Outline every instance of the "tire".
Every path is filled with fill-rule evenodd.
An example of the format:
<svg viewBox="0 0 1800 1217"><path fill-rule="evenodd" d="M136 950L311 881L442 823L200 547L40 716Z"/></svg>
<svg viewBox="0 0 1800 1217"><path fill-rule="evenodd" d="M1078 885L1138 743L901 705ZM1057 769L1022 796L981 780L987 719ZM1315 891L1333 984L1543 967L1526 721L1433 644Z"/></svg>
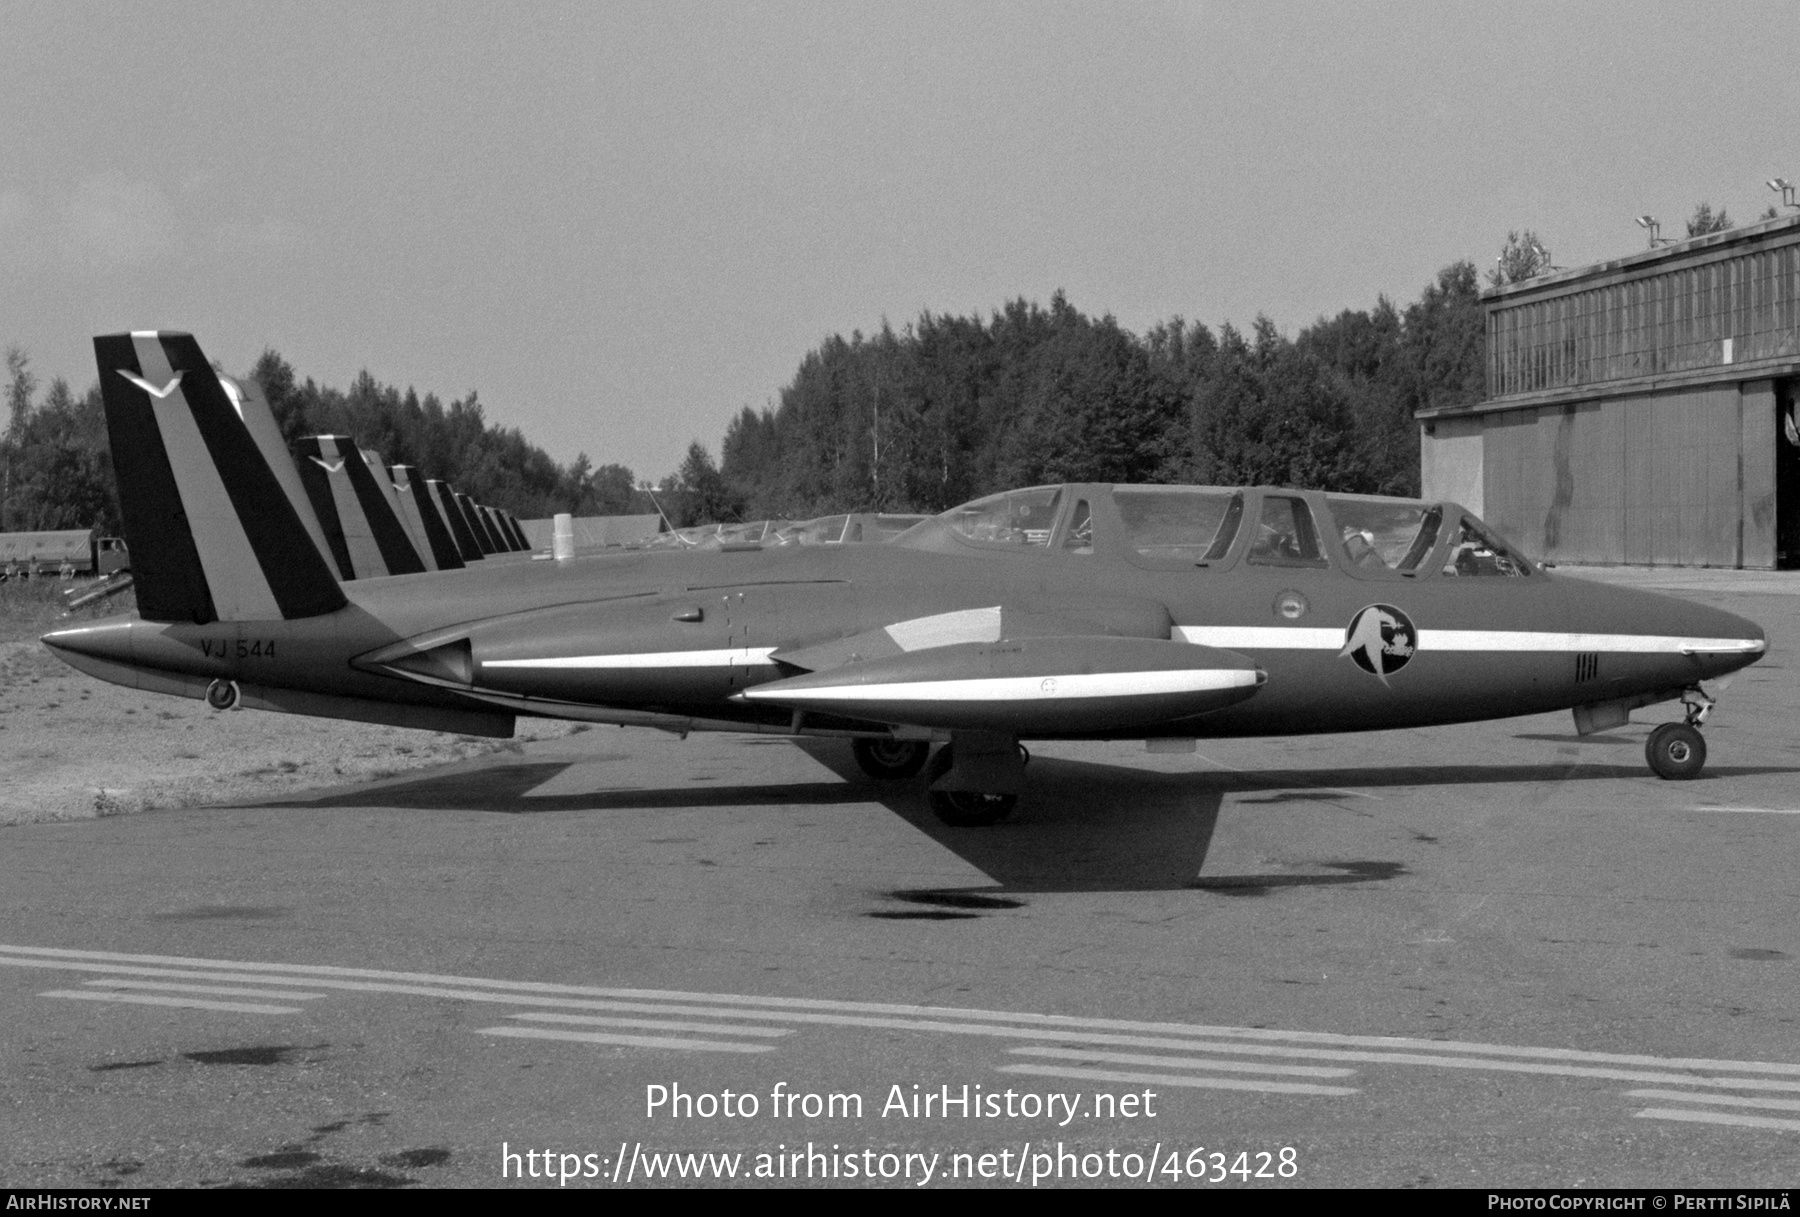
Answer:
<svg viewBox="0 0 1800 1217"><path fill-rule="evenodd" d="M1689 780L1699 775L1705 764L1707 752L1704 738L1698 730L1684 723L1664 723L1652 732L1646 744L1646 758L1650 768L1660 777L1667 780Z"/></svg>
<svg viewBox="0 0 1800 1217"><path fill-rule="evenodd" d="M999 823L1011 814L1017 804L1017 796L1009 794L990 794L971 792L942 792L932 791L929 795L933 811L944 825L955 827L986 827Z"/></svg>
<svg viewBox="0 0 1800 1217"><path fill-rule="evenodd" d="M952 827L987 827L1002 821L1011 814L1017 803L1017 795L964 792L928 791L928 796L933 811L943 824ZM952 745L946 744L932 756L926 770L926 782L928 786L949 772L955 763Z"/></svg>
<svg viewBox="0 0 1800 1217"><path fill-rule="evenodd" d="M870 777L882 780L906 779L917 775L925 766L929 753L929 743L921 741L875 739L856 739L852 745L853 754L861 770Z"/></svg>

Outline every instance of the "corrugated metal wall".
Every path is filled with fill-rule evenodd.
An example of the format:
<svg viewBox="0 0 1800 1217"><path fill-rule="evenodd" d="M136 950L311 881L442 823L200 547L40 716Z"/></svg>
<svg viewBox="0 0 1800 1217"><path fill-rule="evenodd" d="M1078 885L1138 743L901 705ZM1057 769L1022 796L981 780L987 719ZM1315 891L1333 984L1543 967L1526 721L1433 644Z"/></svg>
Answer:
<svg viewBox="0 0 1800 1217"><path fill-rule="evenodd" d="M1483 475L1486 516L1501 532L1546 561L1719 566L1773 565L1772 523L1764 546L1754 516L1759 464L1772 462L1773 416L1773 398L1727 384L1665 393L1510 411L1487 415ZM1747 456L1745 475L1740 476L1740 452ZM1752 420L1757 412L1768 414L1765 425Z"/></svg>
<svg viewBox="0 0 1800 1217"><path fill-rule="evenodd" d="M1487 309L1487 385L1490 398L1686 370L1800 355L1800 237L1790 230L1767 235L1772 245L1751 246L1736 252L1715 250L1669 251L1671 262L1600 277L1603 281L1576 290L1553 288L1550 297L1494 302Z"/></svg>

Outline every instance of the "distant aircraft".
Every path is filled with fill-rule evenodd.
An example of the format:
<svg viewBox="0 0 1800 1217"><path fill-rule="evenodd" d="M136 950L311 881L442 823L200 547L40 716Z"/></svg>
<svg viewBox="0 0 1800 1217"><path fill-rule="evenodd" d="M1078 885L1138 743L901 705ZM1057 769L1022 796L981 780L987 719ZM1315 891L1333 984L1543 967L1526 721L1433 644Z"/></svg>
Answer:
<svg viewBox="0 0 1800 1217"><path fill-rule="evenodd" d="M1760 626L1717 608L1558 576L1529 561L1457 504L1277 489L1069 484L1008 491L948 510L882 545L733 545L577 556L565 561L494 563L341 583L192 336L142 331L95 339L139 612L53 632L42 640L69 664L107 681L234 706L505 737L519 714L663 728L847 737L870 775L903 779L924 769L933 809L951 825L991 824L1011 811L1024 783L1023 739L1143 739L1159 750L1192 749L1194 739L1407 728L1571 709L1581 734L1619 726L1640 706L1681 699L1686 720L1659 725L1646 745L1650 768L1665 778L1692 778L1703 768L1710 682L1758 660L1767 645Z"/></svg>

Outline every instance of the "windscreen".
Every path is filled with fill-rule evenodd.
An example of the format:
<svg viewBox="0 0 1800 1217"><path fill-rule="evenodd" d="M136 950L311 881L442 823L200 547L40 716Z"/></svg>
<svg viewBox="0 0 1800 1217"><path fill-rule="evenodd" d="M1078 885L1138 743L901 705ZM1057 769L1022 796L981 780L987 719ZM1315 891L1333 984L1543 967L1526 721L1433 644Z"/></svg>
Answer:
<svg viewBox="0 0 1800 1217"><path fill-rule="evenodd" d="M1446 554L1442 574L1451 577L1480 577L1484 576L1521 577L1530 575L1530 563L1471 517L1463 516L1450 548Z"/></svg>

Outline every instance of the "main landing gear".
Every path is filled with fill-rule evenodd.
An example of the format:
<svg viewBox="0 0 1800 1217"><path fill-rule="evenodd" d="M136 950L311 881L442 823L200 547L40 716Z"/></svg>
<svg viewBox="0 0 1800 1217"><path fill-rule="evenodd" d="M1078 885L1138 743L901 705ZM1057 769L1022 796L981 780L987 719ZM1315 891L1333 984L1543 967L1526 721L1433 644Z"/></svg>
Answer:
<svg viewBox="0 0 1800 1217"><path fill-rule="evenodd" d="M1011 814L1017 802L1017 794L929 789L954 768L954 744L944 744L932 758L926 769L928 795L933 811L944 824L953 827L984 827L999 823Z"/></svg>
<svg viewBox="0 0 1800 1217"><path fill-rule="evenodd" d="M1660 777L1669 780L1687 780L1698 776L1706 761L1707 747L1700 730L1716 701L1696 686L1683 693L1686 721L1679 723L1664 723L1653 730L1646 744L1646 758L1650 768Z"/></svg>
<svg viewBox="0 0 1800 1217"><path fill-rule="evenodd" d="M958 733L965 755L960 773L952 774L958 767L957 741L946 743L933 754L927 741L864 738L853 741L852 752L861 770L879 780L909 779L923 771L932 809L941 821L952 827L981 827L996 824L1010 815L1017 803L1017 789L1028 754L1015 738L984 733ZM972 784L990 788L969 789Z"/></svg>
<svg viewBox="0 0 1800 1217"><path fill-rule="evenodd" d="M852 743L852 752L860 768L871 777L884 780L910 779L923 769L928 758L929 743L921 740L872 739L860 738Z"/></svg>

